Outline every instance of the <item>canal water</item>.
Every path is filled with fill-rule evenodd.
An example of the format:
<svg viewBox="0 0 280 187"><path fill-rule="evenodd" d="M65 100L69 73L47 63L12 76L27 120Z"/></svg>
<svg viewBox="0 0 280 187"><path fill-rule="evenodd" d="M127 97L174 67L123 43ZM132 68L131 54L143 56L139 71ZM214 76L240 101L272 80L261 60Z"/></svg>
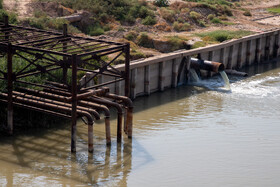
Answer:
<svg viewBox="0 0 280 187"><path fill-rule="evenodd" d="M113 144L110 148L106 147L104 128L104 123L100 122L95 124L94 131L95 151L91 156L87 152L87 127L80 122L78 126L78 149L75 155L70 153L70 128L68 124L49 129L40 129L25 132L14 137L0 137L0 186L137 186L200 186L280 186L280 63L272 63L243 70L249 73L249 77L244 78L229 76L231 91L223 91L222 87L224 83L220 76L216 76L210 79L199 81L199 86L194 84L153 94L149 97L142 97L135 100L134 127L134 136L131 142L125 136L122 144L116 144L116 119L111 120Z"/></svg>

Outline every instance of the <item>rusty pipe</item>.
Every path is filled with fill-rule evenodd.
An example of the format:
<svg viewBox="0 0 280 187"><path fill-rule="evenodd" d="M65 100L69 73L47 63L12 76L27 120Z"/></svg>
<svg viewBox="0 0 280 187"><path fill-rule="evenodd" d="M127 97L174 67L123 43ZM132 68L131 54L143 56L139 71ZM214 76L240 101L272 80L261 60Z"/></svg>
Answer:
<svg viewBox="0 0 280 187"><path fill-rule="evenodd" d="M71 113L72 109L73 108L58 105L50 104L52 103L47 103L37 100L24 98L24 97L12 95L15 102L19 102L21 105L23 102L23 105L28 105L31 107L34 107L29 105L32 104L30 105L35 105L35 107L39 107L51 110L51 111L56 110L62 111L64 112ZM92 117L91 114L85 111L78 109L77 112L78 114L87 118L88 132L88 150L89 152L93 152L93 126L94 122ZM3 93L0 93L0 96L4 96L7 100L8 95ZM97 111L96 114L98 114Z"/></svg>
<svg viewBox="0 0 280 187"><path fill-rule="evenodd" d="M124 127L124 131L127 133L128 137L128 138L132 138L133 122L133 103L130 98L129 98L125 96L121 96L114 94L108 93L108 92L103 96L105 97L117 100L121 100L126 106L126 122Z"/></svg>
<svg viewBox="0 0 280 187"><path fill-rule="evenodd" d="M23 104L16 102L13 103L13 104L19 107L25 108L29 108L28 109L36 111L45 113L53 115L64 118L71 119L71 117L72 116L61 113L48 110L40 108L35 107L28 105ZM0 98L0 102L7 103L7 100L1 99Z"/></svg>
<svg viewBox="0 0 280 187"><path fill-rule="evenodd" d="M26 94L24 93L14 91L13 93L18 96L20 96L34 100L36 100L44 102L47 104L48 103L62 106L66 107L70 107L71 109L71 104L61 102L48 99L35 96ZM95 110L79 106L78 105L78 109L80 109L80 110L88 112L94 116L96 120L99 120L100 118L100 116Z"/></svg>
<svg viewBox="0 0 280 187"><path fill-rule="evenodd" d="M26 105L30 105L44 109L53 110L51 111L65 112L69 114L71 114L72 109L69 107L47 103L37 100L29 99L21 96L17 96L13 95L13 100L18 103ZM80 116L84 116L86 117L88 121L88 125L93 125L94 122L92 117L91 114L86 111L85 111L78 109L77 112ZM0 93L0 96L4 97L6 100L8 95L5 93Z"/></svg>
<svg viewBox="0 0 280 187"><path fill-rule="evenodd" d="M91 96L93 97L88 98L89 101L97 103L106 105L107 106L116 108L117 110L118 117L117 122L117 141L120 142L121 142L122 132L122 123L123 111L121 105L112 101L104 99L105 98L101 98L96 96Z"/></svg>
<svg viewBox="0 0 280 187"><path fill-rule="evenodd" d="M31 93L33 95L37 96L41 96L45 98L52 99L56 99L56 100L64 102L64 101L68 101L67 99L68 97L63 96L46 92L37 90L33 90L28 88L18 88L21 90L25 92ZM106 117L110 117L110 112L108 108L104 105L102 105L82 100L77 102L81 105L79 106L84 106L89 107L103 111Z"/></svg>
<svg viewBox="0 0 280 187"><path fill-rule="evenodd" d="M105 115L104 119L105 121L106 137L106 141L107 145L110 145L111 143L110 126L110 112L108 108L104 105L96 104L91 102L85 101L78 101L78 109L79 107L79 106L83 106L92 108L97 109L103 111ZM41 91L33 90L32 89L20 88L20 89L29 93L35 94L37 95L46 97L52 99L56 99L60 101L64 101L66 97Z"/></svg>
<svg viewBox="0 0 280 187"><path fill-rule="evenodd" d="M191 58L191 63L190 67L194 69L199 69L211 71L217 73L221 71L224 71L225 68L223 64L218 62L203 60L201 59Z"/></svg>
<svg viewBox="0 0 280 187"><path fill-rule="evenodd" d="M104 111L105 117L104 116L105 124L106 140L106 144L109 145L111 145L111 138L110 121L110 112L108 108L108 107L90 102L86 101L78 101L78 104L81 105L86 106L97 109Z"/></svg>

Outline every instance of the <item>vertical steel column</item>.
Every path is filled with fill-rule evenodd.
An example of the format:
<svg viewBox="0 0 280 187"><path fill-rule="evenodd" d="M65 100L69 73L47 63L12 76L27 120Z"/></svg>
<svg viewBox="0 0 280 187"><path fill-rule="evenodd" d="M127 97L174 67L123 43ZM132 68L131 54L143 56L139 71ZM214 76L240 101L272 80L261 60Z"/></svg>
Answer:
<svg viewBox="0 0 280 187"><path fill-rule="evenodd" d="M67 71L68 69L66 64L65 64L67 60L67 58L65 57L63 57L64 64L63 65L63 75L62 80L65 85L67 82ZM68 33L68 31L67 24L64 24L63 27L63 36L66 37L67 37ZM67 43L63 43L63 49L64 53L66 49L67 51Z"/></svg>
<svg viewBox="0 0 280 187"><path fill-rule="evenodd" d="M146 65L144 68L144 91L146 95L150 95L150 65Z"/></svg>
<svg viewBox="0 0 280 187"><path fill-rule="evenodd" d="M232 45L231 47L230 45L228 57L227 69L232 69L232 62L234 46Z"/></svg>
<svg viewBox="0 0 280 187"><path fill-rule="evenodd" d="M125 48L125 96L129 97L130 95L130 45L128 42Z"/></svg>
<svg viewBox="0 0 280 187"><path fill-rule="evenodd" d="M247 67L249 65L251 65L251 60L252 62L251 58L252 56L251 51L251 47L252 43L251 40L249 40L247 41L246 56L246 63Z"/></svg>
<svg viewBox="0 0 280 187"><path fill-rule="evenodd" d="M8 73L7 77L8 87L7 86L8 92L8 97L7 116L8 128L8 132L11 136L13 133L13 98L12 100L13 92L13 69L12 64L13 62L12 57L13 55L12 46L10 42L8 45L7 63L7 73Z"/></svg>
<svg viewBox="0 0 280 187"><path fill-rule="evenodd" d="M111 133L110 128L110 118L109 117L105 117L105 127L106 139L106 143L107 145L111 145L111 138L110 131Z"/></svg>
<svg viewBox="0 0 280 187"><path fill-rule="evenodd" d="M89 124L88 125L88 152L91 153L92 153L94 148L93 147L93 123Z"/></svg>
<svg viewBox="0 0 280 187"><path fill-rule="evenodd" d="M276 58L278 57L279 43L279 31L275 36L274 49L273 53L273 57Z"/></svg>
<svg viewBox="0 0 280 187"><path fill-rule="evenodd" d="M76 125L77 121L77 56L74 54L71 59L72 63L72 118L71 135L71 152L76 152L76 139L77 129Z"/></svg>
<svg viewBox="0 0 280 187"><path fill-rule="evenodd" d="M127 109L127 132L128 138L130 138L131 140L132 136L132 132L133 128L132 130L133 126L132 128L133 124L132 125L133 121L133 107L130 107L130 105Z"/></svg>
<svg viewBox="0 0 280 187"><path fill-rule="evenodd" d="M238 45L237 61L237 69L242 68L243 64L242 58L243 54L243 42L240 42Z"/></svg>
<svg viewBox="0 0 280 187"><path fill-rule="evenodd" d="M166 63L164 60L163 62L159 62L159 73L158 84L158 88L160 91L164 91L165 75L164 76L165 63Z"/></svg>
<svg viewBox="0 0 280 187"><path fill-rule="evenodd" d="M179 63L180 58L177 58L173 60L172 63L172 82L171 87L175 88L177 87L178 77L178 65L180 62Z"/></svg>
<svg viewBox="0 0 280 187"><path fill-rule="evenodd" d="M265 50L264 59L265 61L269 60L270 52L270 36L266 36L265 46Z"/></svg>
<svg viewBox="0 0 280 187"><path fill-rule="evenodd" d="M255 57L255 63L260 63L261 62L261 58L262 52L261 47L262 43L261 38L257 38L256 40L256 44Z"/></svg>
<svg viewBox="0 0 280 187"><path fill-rule="evenodd" d="M123 113L118 112L117 127L117 142L121 142L122 138L122 119Z"/></svg>

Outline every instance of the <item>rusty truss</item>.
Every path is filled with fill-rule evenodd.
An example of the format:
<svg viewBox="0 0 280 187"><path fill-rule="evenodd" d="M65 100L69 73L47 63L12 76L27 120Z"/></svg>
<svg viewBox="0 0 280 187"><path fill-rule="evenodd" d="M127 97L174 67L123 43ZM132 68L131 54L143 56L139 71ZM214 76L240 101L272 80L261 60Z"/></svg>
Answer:
<svg viewBox="0 0 280 187"><path fill-rule="evenodd" d="M7 130L11 135L13 132L13 106L21 107L66 118L72 119L71 144L71 151L76 152L76 128L77 118L81 117L88 126L88 136L89 152L93 152L93 126L94 120L100 119L100 112L104 113L105 118L106 136L106 141L108 145L111 143L110 130L110 113L109 108L114 107L118 110L117 138L120 143L122 136L122 121L125 121L124 130L130 139L132 135L132 101L128 98L129 92L129 44L125 44L100 40L86 37L72 36L67 33L67 27L65 24L62 33L12 25L8 24L8 19L6 16L4 22L0 24L0 54L1 56L0 79L7 87L0 92L0 101L6 103L8 112L7 116L8 120ZM125 96L121 96L110 93L104 86L120 81L125 81ZM125 71L119 71L112 66L120 57L125 63ZM100 83L98 79L102 75L113 77L113 81L109 81ZM87 72L91 72L91 77L80 83L79 78ZM86 87L90 81L96 84Z"/></svg>

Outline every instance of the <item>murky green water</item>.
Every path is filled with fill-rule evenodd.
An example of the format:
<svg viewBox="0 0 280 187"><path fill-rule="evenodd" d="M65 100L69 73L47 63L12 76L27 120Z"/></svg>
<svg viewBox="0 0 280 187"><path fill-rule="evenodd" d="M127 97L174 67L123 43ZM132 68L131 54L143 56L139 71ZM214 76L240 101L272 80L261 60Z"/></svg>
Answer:
<svg viewBox="0 0 280 187"><path fill-rule="evenodd" d="M171 89L162 93L153 94L149 97L138 98L135 102L134 127L134 137L131 143L125 136L122 144L116 145L116 121L112 120L112 131L113 143L110 149L105 147L104 123L95 124L95 150L93 155L87 154L87 128L81 122L78 127L78 148L76 156L70 153L70 130L69 126L34 131L27 134L10 138L2 137L0 143L0 186L85 186L89 185L98 186L251 186L280 186L280 69L274 64L257 67L246 70L255 75L242 80L236 77L230 77L232 93L224 92L215 87L223 85L222 79L217 77L199 82L202 87L192 86L183 86L177 89Z"/></svg>

